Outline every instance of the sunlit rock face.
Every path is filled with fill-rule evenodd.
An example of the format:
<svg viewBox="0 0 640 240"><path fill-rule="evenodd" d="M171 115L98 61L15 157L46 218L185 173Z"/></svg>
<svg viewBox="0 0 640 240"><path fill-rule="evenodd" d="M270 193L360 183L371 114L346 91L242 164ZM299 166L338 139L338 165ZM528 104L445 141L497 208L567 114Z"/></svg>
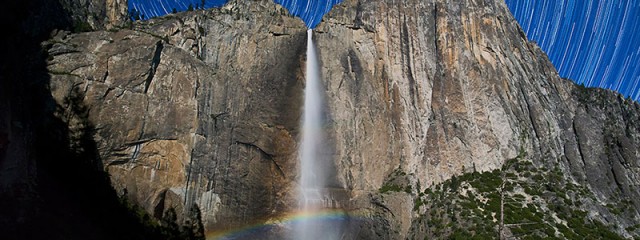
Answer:
<svg viewBox="0 0 640 240"><path fill-rule="evenodd" d="M294 201L294 192L288 184L296 179L296 139L300 115L306 31L305 25L297 19L283 15L286 11L273 2L250 2L240 1L201 15L184 14L145 22L129 30L68 35L61 33L50 43L52 82L53 95L64 107L69 94L79 92L91 110L89 116L96 129L95 137L101 157L115 187L157 217L170 208L187 215L190 207L196 205L201 209L203 222L208 229L230 229L283 214Z"/></svg>
<svg viewBox="0 0 640 240"><path fill-rule="evenodd" d="M505 161L523 153L538 167L559 168L568 180L587 187L596 197L582 209L594 212L594 218L624 227L635 224L632 218L614 215L598 204L629 198L636 212L640 204L637 188L640 140L640 105L607 91L584 90L559 77L543 52L535 44L529 43L502 1L479 1L409 0L400 5L395 1L345 1L335 6L315 29L314 38L317 48L329 120L325 127L336 172L331 181L339 207L353 217L347 228L350 237L364 239L399 239L416 235L421 223L415 220L422 210L414 210L414 199L426 188L460 174L498 169ZM73 114L63 110L69 94L79 94L88 108L101 158L114 186L157 217L172 207L187 218L193 205L199 209L207 231L222 232L265 222L282 227L280 220L294 210L298 168L296 151L299 139L307 26L281 6L266 0L247 1L235 0L221 8L195 13L182 13L135 24L132 30L58 35L49 45L52 93L73 127ZM390 184L403 186L402 191L378 191ZM267 233L278 237L285 229L275 227Z"/></svg>

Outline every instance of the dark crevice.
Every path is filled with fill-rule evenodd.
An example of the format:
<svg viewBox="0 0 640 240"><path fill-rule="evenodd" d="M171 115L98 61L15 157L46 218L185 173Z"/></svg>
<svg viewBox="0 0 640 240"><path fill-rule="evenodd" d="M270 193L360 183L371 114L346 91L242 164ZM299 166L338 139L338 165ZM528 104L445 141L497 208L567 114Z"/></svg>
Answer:
<svg viewBox="0 0 640 240"><path fill-rule="evenodd" d="M141 144L136 144L134 147L134 151L131 158L134 162L135 161L139 155L141 147Z"/></svg>
<svg viewBox="0 0 640 240"><path fill-rule="evenodd" d="M272 36L276 37L283 36L289 36L291 35L287 33L273 32L269 32Z"/></svg>
<svg viewBox="0 0 640 240"><path fill-rule="evenodd" d="M416 92L416 82L415 78L413 74L413 70L411 58L411 40L409 36L406 15L403 15L403 22L402 27L400 32L402 41L401 40L402 45L401 52L403 65L406 66L407 79L409 80L409 92L411 99L412 106L414 106L415 108L417 95Z"/></svg>
<svg viewBox="0 0 640 240"><path fill-rule="evenodd" d="M234 141L238 144L244 145L249 147L252 148L256 149L261 153L268 158L272 158L275 156L272 154L268 153L258 146L252 143L250 143L239 141Z"/></svg>
<svg viewBox="0 0 640 240"><path fill-rule="evenodd" d="M146 138L142 138L140 137L139 139L135 141L127 142L122 145L124 147L116 148L113 149L117 150L124 150L129 147L142 144L151 142L164 140L167 141L173 141L178 140L177 138L173 137L160 137Z"/></svg>
<svg viewBox="0 0 640 240"><path fill-rule="evenodd" d="M216 114L212 114L209 116L213 119L214 123L214 129L217 133L218 129L218 123L219 119L221 121L229 115L229 112L227 111L223 112L217 113Z"/></svg>
<svg viewBox="0 0 640 240"><path fill-rule="evenodd" d="M584 155L582 149L582 145L579 136L576 126L575 122L575 118L572 123L573 133L574 131L575 140L577 145L577 149L580 156L579 157L583 164L583 169L586 169L586 162L584 158Z"/></svg>
<svg viewBox="0 0 640 240"><path fill-rule="evenodd" d="M165 211L165 203L166 195L168 190L163 190L158 196L159 201L158 202L154 208L153 216L158 219L162 218L163 214Z"/></svg>
<svg viewBox="0 0 640 240"><path fill-rule="evenodd" d="M106 83L106 81L109 75L109 71L107 70L107 72L106 70L102 80L103 83ZM108 62L107 64L107 68L108 68Z"/></svg>
<svg viewBox="0 0 640 240"><path fill-rule="evenodd" d="M151 66L149 72L149 74L145 82L145 86L144 93L146 94L154 77L158 66L161 60L161 54L164 47L162 41L158 41L156 44L156 48L152 59Z"/></svg>
<svg viewBox="0 0 640 240"><path fill-rule="evenodd" d="M433 85L432 104L431 106L434 118L440 121L443 121L445 117L444 110L443 104L446 97L444 89L445 81L444 71L442 66L441 55L440 57L441 51L439 42L438 27L438 3L433 3L434 28L433 32L434 40L434 58L436 63L436 67L434 75ZM437 113L433 110L435 104L438 106ZM446 139L448 139L448 135L447 131L443 131Z"/></svg>
<svg viewBox="0 0 640 240"><path fill-rule="evenodd" d="M396 216L395 215L392 210L388 208L385 204L381 202L377 199L375 198L371 198L370 203L376 206L381 208L385 211L390 213L392 216Z"/></svg>
<svg viewBox="0 0 640 240"><path fill-rule="evenodd" d="M328 22L326 23L338 26L342 26L352 30L363 30L366 32L371 33L375 33L377 32L373 29L368 28L370 27L364 27L363 29L362 25L349 24L334 22ZM326 33L326 32L319 29L317 30L313 30L317 33Z"/></svg>
<svg viewBox="0 0 640 240"><path fill-rule="evenodd" d="M353 49L349 49L348 55L344 55L342 62L344 68L350 72L350 75L354 83L351 89L352 95L353 93L355 103L360 103L363 93L363 84L366 84L365 79L364 72L361 61L357 54Z"/></svg>
<svg viewBox="0 0 640 240"><path fill-rule="evenodd" d="M107 167L112 166L123 165L130 162L131 161L125 160L114 160L116 161L112 161L108 163L107 162Z"/></svg>
<svg viewBox="0 0 640 240"><path fill-rule="evenodd" d="M433 33L434 41L434 51L435 55L434 58L436 61L437 62L435 63L439 63L438 54L439 50L438 37L437 29L438 31L438 8L437 3L434 3L433 6L433 14L432 12L434 19L433 18L434 29ZM440 64L437 64L436 67L437 68L438 68L439 65ZM438 69L435 70L437 74L437 71Z"/></svg>
<svg viewBox="0 0 640 240"><path fill-rule="evenodd" d="M534 131L533 132L538 140L540 140L539 137L540 136L539 131L536 120L534 118L532 110L531 103L529 97L524 89L522 85L520 85L519 89L525 101L524 104L526 104L526 108L528 112L527 115L532 126Z"/></svg>
<svg viewBox="0 0 640 240"><path fill-rule="evenodd" d="M238 144L240 144L257 150L267 159L273 162L276 167L277 168L279 173L284 177L286 177L286 175L284 171L280 165L274 160L274 155L268 153L258 146L252 143L250 143L239 141L234 141Z"/></svg>
<svg viewBox="0 0 640 240"><path fill-rule="evenodd" d="M355 16L353 29L360 29L363 24L362 19L362 14L363 10L362 1L358 1L356 8L356 14Z"/></svg>
<svg viewBox="0 0 640 240"><path fill-rule="evenodd" d="M278 171L278 172L281 176L286 178L286 175L284 171L280 165L272 158L270 158L272 162L273 162L275 166Z"/></svg>
<svg viewBox="0 0 640 240"><path fill-rule="evenodd" d="M108 95L110 93L115 89L111 87L109 87L102 96L102 99L105 99Z"/></svg>
<svg viewBox="0 0 640 240"><path fill-rule="evenodd" d="M186 208L189 208L187 200L188 200L189 192L189 187L191 182L193 166L194 156L193 158L194 153L194 149L192 149L191 154L189 161L189 165L187 167L187 176L184 193L185 193L184 196L183 204L184 204Z"/></svg>

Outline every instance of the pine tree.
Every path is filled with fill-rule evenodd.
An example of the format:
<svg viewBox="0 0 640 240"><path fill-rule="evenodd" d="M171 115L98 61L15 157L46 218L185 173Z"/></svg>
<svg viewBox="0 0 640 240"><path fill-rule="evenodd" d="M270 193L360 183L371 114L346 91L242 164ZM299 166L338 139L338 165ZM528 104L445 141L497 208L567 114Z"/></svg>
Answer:
<svg viewBox="0 0 640 240"><path fill-rule="evenodd" d="M192 224L192 228L191 230L193 234L193 239L196 240L205 240L204 229L204 227L202 223L202 219L201 212L199 208L196 204L194 204L191 209L191 211L194 221Z"/></svg>

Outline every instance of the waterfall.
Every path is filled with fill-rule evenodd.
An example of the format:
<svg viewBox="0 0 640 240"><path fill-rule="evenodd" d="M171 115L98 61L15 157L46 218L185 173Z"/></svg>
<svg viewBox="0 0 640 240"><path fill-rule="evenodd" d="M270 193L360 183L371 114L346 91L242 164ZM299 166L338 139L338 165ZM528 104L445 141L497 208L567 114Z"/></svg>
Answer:
<svg viewBox="0 0 640 240"><path fill-rule="evenodd" d="M299 210L303 212L305 216L313 216L330 207L331 198L326 189L328 171L326 162L331 160L326 157L327 153L324 148L326 145L326 139L323 131L324 119L323 110L325 106L323 98L323 88L321 81L318 61L313 40L313 31L309 28L308 34L306 73L306 84L304 94L304 105L302 121L302 140L299 151L300 171L300 179L298 193L298 198ZM339 228L333 223L315 219L311 217L301 219L301 221L295 225L295 240L301 240L306 239L310 240L321 239L338 239L340 233Z"/></svg>
<svg viewBox="0 0 640 240"><path fill-rule="evenodd" d="M300 147L299 156L301 167L300 183L301 191L300 197L303 202L309 200L314 196L309 195L308 190L322 188L324 185L324 176L323 169L319 167L319 163L322 159L322 145L324 141L323 126L323 98L321 93L322 89L320 79L319 66L312 38L312 30L309 28L308 33L307 60L306 65L306 80L303 115L302 121L302 142Z"/></svg>

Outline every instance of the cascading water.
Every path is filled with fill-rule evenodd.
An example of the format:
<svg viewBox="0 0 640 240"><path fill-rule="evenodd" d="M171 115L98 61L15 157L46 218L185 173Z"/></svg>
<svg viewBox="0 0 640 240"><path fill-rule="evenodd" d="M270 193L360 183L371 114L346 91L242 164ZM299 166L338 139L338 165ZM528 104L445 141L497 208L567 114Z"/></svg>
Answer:
<svg viewBox="0 0 640 240"><path fill-rule="evenodd" d="M299 209L307 216L312 216L317 215L327 207L330 198L326 190L327 176L326 161L331 160L326 158L326 152L324 148L326 139L323 130L324 120L323 109L324 105L318 60L313 42L313 31L309 28L308 34L306 73L306 80L303 115L302 122L302 140L299 151L300 171L300 179L298 197ZM311 240L322 239L337 239L340 234L340 227L335 225L335 223L319 220L309 217L298 222L295 227L295 239L300 240L307 239Z"/></svg>
<svg viewBox="0 0 640 240"><path fill-rule="evenodd" d="M311 201L316 200L318 190L324 186L324 173L318 163L322 160L322 152L321 148L324 140L322 128L323 122L322 110L323 106L323 100L321 92L320 74L315 49L312 38L312 29L307 30L308 38L306 72L306 81L304 102L302 130L302 141L299 153L301 167L299 200L303 206L312 205Z"/></svg>

